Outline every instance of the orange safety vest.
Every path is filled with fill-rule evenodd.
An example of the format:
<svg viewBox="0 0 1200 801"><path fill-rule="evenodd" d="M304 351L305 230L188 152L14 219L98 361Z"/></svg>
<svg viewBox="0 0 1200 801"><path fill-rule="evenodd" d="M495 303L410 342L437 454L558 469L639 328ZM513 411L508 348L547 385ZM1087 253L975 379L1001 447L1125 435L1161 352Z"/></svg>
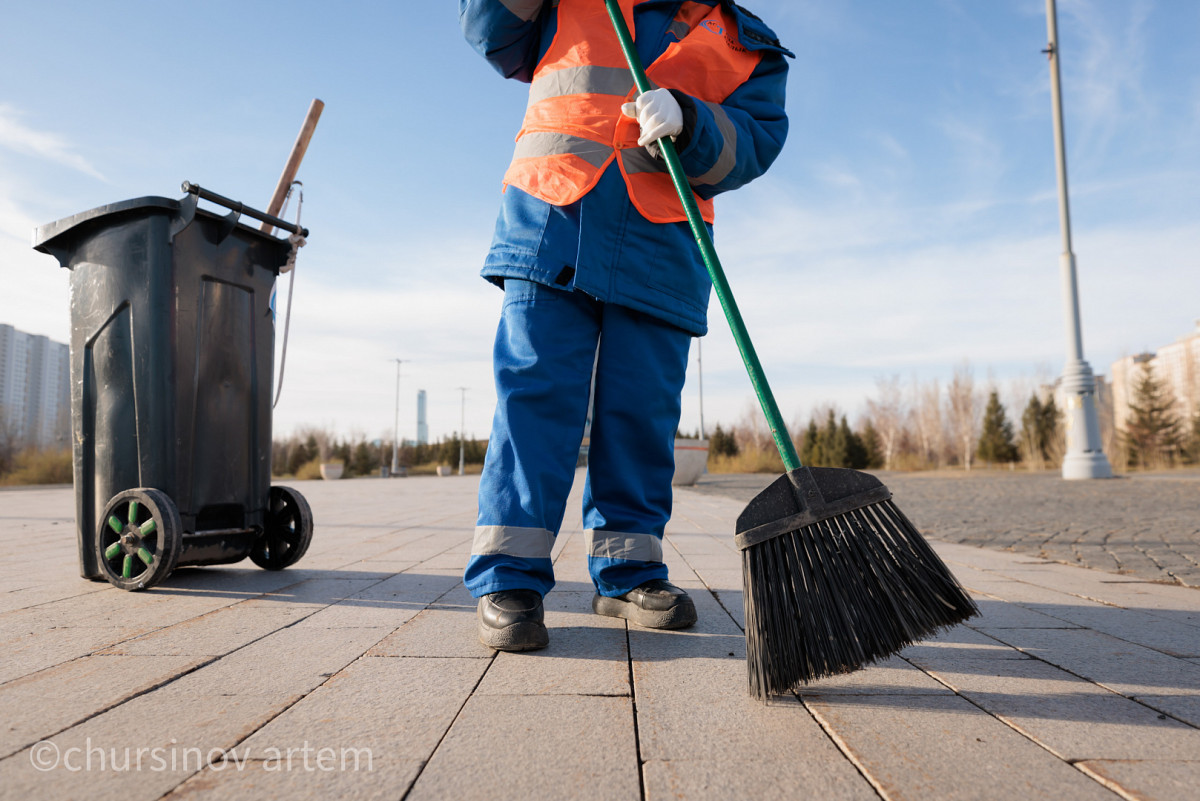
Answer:
<svg viewBox="0 0 1200 801"><path fill-rule="evenodd" d="M622 115L620 106L636 97L636 90L603 0L561 0L557 5L557 33L533 75L526 114L504 182L559 207L575 202L592 189L613 159L617 159L633 204L646 219L660 224L687 220L665 164L637 144L640 129L635 119ZM720 128L727 130L727 147L721 158L727 172L735 155L735 134L719 104L748 79L762 56L740 45L736 19L721 3L712 8L697 2L684 2L669 30L677 39L645 71L654 86L676 89L713 107ZM642 0L620 0L620 6L631 32L634 6ZM695 197L704 220L713 222L712 201Z"/></svg>

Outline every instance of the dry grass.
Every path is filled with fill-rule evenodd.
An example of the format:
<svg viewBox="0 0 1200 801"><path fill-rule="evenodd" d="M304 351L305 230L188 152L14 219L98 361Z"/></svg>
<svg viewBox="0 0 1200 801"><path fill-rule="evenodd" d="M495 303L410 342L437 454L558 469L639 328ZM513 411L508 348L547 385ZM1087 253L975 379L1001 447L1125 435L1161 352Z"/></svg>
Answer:
<svg viewBox="0 0 1200 801"><path fill-rule="evenodd" d="M752 450L746 447L736 455L732 456L710 454L708 462L708 471L712 473L779 473L784 472L783 463L777 451L773 449Z"/></svg>
<svg viewBox="0 0 1200 801"><path fill-rule="evenodd" d="M18 454L14 462L14 469L9 473L0 477L0 485L70 484L73 480L73 463L71 450L37 450L29 449Z"/></svg>
<svg viewBox="0 0 1200 801"><path fill-rule="evenodd" d="M295 476L296 480L312 480L321 479L320 466L322 460L318 457L303 464L298 470Z"/></svg>

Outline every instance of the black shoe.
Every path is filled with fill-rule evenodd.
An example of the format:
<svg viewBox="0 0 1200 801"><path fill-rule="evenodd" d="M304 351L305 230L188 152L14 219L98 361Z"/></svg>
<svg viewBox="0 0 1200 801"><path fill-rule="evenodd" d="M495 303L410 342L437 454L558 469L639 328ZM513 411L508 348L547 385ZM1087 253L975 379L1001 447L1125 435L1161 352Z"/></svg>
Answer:
<svg viewBox="0 0 1200 801"><path fill-rule="evenodd" d="M480 597L478 604L479 638L484 645L501 651L521 651L541 649L548 645L548 632L543 622L544 613L541 595L535 591L522 589L497 592Z"/></svg>
<svg viewBox="0 0 1200 801"><path fill-rule="evenodd" d="M643 627L659 629L680 629L692 626L697 620L695 605L686 592L664 579L653 579L642 584L624 595L613 597L597 595L593 598L592 607L596 614L625 619Z"/></svg>

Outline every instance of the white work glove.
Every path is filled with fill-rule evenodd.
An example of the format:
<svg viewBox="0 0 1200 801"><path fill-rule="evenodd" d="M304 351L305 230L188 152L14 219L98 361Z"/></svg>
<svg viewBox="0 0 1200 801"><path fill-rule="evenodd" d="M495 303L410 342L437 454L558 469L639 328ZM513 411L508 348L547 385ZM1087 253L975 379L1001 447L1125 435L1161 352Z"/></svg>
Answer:
<svg viewBox="0 0 1200 801"><path fill-rule="evenodd" d="M642 94L633 102L627 102L622 105L622 113L626 116L637 119L642 130L637 143L645 148L665 136L673 138L683 131L683 115L681 107L669 90L659 88Z"/></svg>

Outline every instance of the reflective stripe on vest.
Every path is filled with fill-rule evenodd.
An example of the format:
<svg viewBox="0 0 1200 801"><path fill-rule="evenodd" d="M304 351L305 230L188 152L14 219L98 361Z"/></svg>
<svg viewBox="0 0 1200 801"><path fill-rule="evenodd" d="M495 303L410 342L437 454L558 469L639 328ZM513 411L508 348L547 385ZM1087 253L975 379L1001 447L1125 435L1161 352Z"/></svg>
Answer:
<svg viewBox="0 0 1200 801"><path fill-rule="evenodd" d="M585 533L585 546L589 556L648 562L663 562L663 554L661 538L650 534L625 533L588 529Z"/></svg>
<svg viewBox="0 0 1200 801"><path fill-rule="evenodd" d="M525 119L504 182L560 207L575 202L591 190L619 151L619 165L634 206L649 220L662 223L687 220L664 164L637 144L639 129L636 121L621 114L621 105L637 94L602 0L559 0L556 36L534 72ZM713 8L697 2L685 2L667 31L676 40L646 71L653 85L677 89L705 104L713 112L723 143L717 162L703 175L691 179L692 186L713 185L725 179L736 164L736 130L719 104L747 80L762 57L738 44L736 19L720 4ZM704 220L713 221L712 201L695 197ZM631 23L635 0L619 0L627 23ZM588 48L577 47L586 40Z"/></svg>

